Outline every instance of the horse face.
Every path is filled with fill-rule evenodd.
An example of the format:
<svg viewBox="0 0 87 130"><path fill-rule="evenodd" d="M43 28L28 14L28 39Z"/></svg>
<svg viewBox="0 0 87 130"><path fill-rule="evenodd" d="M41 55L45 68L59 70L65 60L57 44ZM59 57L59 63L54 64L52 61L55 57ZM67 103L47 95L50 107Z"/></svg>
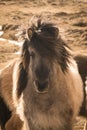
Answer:
<svg viewBox="0 0 87 130"><path fill-rule="evenodd" d="M29 46L30 60L30 67L32 72L33 82L34 80L33 84L34 83L35 90L40 93L43 93L48 91L49 85L50 69L51 71L50 66L50 62L49 61L46 57L42 57L34 48L30 47Z"/></svg>

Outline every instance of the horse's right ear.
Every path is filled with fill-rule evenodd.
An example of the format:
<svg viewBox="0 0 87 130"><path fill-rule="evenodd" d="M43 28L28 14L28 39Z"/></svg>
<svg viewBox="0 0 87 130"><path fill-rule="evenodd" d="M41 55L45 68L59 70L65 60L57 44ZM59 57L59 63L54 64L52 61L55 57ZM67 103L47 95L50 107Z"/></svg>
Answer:
<svg viewBox="0 0 87 130"><path fill-rule="evenodd" d="M27 38L30 40L32 38L33 32L31 28L28 28L27 31Z"/></svg>
<svg viewBox="0 0 87 130"><path fill-rule="evenodd" d="M29 65L30 58L29 49L28 51L29 43L29 42L26 38L24 42L25 43L23 43L21 55L23 67L26 71L27 70Z"/></svg>

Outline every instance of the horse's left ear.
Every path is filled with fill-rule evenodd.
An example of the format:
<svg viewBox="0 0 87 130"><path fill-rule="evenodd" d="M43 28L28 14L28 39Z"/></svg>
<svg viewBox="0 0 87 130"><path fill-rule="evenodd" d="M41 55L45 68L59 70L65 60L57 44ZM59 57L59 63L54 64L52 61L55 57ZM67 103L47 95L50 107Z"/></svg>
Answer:
<svg viewBox="0 0 87 130"><path fill-rule="evenodd" d="M59 34L59 29L56 27L53 28L54 32L54 37L56 37L57 38Z"/></svg>
<svg viewBox="0 0 87 130"><path fill-rule="evenodd" d="M24 42L25 43L23 43L21 56L24 69L27 70L29 65L30 60L30 56L28 48L29 46L29 42L26 38Z"/></svg>
<svg viewBox="0 0 87 130"><path fill-rule="evenodd" d="M56 38L58 37L59 33L59 29L55 26L48 26L46 32L47 30L47 34L48 32L50 36Z"/></svg>
<svg viewBox="0 0 87 130"><path fill-rule="evenodd" d="M59 29L57 28L58 27L52 24L48 24L46 25L45 25L41 28L42 32L46 34L48 36L52 37L53 38L57 38L59 34Z"/></svg>

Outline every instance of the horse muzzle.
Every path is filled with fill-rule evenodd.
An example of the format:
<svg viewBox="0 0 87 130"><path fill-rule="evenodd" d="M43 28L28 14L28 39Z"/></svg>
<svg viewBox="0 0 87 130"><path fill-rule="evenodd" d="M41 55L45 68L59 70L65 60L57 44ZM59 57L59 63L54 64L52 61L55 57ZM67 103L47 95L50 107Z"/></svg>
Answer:
<svg viewBox="0 0 87 130"><path fill-rule="evenodd" d="M34 85L36 92L40 93L44 93L48 92L49 86L49 81L47 80L43 82L41 82L37 80L35 80L34 83Z"/></svg>

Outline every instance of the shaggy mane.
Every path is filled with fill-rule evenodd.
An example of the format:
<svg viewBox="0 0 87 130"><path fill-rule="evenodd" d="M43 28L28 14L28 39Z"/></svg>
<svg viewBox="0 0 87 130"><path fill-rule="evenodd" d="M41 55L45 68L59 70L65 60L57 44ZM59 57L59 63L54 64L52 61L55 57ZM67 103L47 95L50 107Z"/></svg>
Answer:
<svg viewBox="0 0 87 130"><path fill-rule="evenodd" d="M18 96L20 96L22 91L24 90L27 83L28 77L28 69L30 58L29 49L28 49L30 46L34 48L42 57L46 57L47 58L52 62L54 63L54 61L58 62L58 63L60 66L63 72L67 71L69 60L70 54L67 50L68 46L67 45L61 38L59 35L59 29L52 23L47 23L43 22L42 24L41 20L38 20L37 23L30 25L32 26L27 29L27 32L28 38L26 38L22 47L21 60L22 61L19 66L19 70L18 87ZM28 33L30 30L32 34L32 35Z"/></svg>
<svg viewBox="0 0 87 130"><path fill-rule="evenodd" d="M42 24L41 20L39 20L37 21L37 25L36 27L34 23L32 26L27 30L31 29L29 30L32 30L32 36L30 37L29 46L32 46L41 56L48 57L51 61L56 60L59 64L60 65L63 72L67 70L67 64L69 61L70 54L69 53L66 48L69 48L65 42L63 41L59 35L59 29L54 25L56 24L51 23L47 23L43 22Z"/></svg>

